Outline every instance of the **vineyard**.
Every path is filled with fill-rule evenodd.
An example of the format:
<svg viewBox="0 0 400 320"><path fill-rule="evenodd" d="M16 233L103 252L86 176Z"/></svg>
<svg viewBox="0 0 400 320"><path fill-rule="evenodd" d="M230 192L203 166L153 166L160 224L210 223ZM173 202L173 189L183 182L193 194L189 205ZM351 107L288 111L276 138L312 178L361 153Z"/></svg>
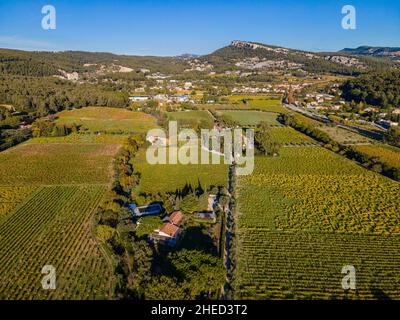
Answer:
<svg viewBox="0 0 400 320"><path fill-rule="evenodd" d="M119 148L119 144L108 144L98 143L94 144L56 143L36 143L29 142L7 150L0 154L0 185L23 185L27 184L32 185L57 184L98 183L102 184L108 183L111 176L111 163L113 156Z"/></svg>
<svg viewBox="0 0 400 320"><path fill-rule="evenodd" d="M0 222L4 218L7 213L11 211L14 207L36 189L35 187L26 187L18 186L20 187L6 186L0 186Z"/></svg>
<svg viewBox="0 0 400 320"><path fill-rule="evenodd" d="M345 295L340 285L341 267L347 264L355 265L360 272L358 290L350 298L372 298L376 295L385 295L400 298L400 272L396 274L396 270L400 269L395 252L400 249L400 188L399 184L365 169L342 157L323 148L298 148L282 148L279 158L256 157L254 175L240 177L238 183L238 239L237 294L238 298L343 298Z"/></svg>
<svg viewBox="0 0 400 320"><path fill-rule="evenodd" d="M376 144L372 145L362 145L353 147L356 149L356 150L366 154L372 157L376 157L377 158L383 162L397 168L400 168L400 149L395 147L390 146L381 144Z"/></svg>
<svg viewBox="0 0 400 320"><path fill-rule="evenodd" d="M0 299L84 299L105 298L108 294L109 282L109 267L97 244L91 237L91 233L93 213L105 190L104 186L56 186L52 187L42 187L11 213L0 224ZM42 266L50 264L56 268L57 276L57 289L53 291L46 291L41 288Z"/></svg>
<svg viewBox="0 0 400 320"><path fill-rule="evenodd" d="M92 134L90 133L86 134L72 133L66 136L56 137L36 137L30 139L30 143L70 143L93 144L99 144L97 143L106 144L123 144L127 139L129 135L123 134Z"/></svg>
<svg viewBox="0 0 400 320"><path fill-rule="evenodd" d="M236 272L238 279L238 289L236 293L236 298L241 299L381 299L385 298L400 299L400 257L398 253L400 246L400 237L383 237L363 235L343 235L326 233L286 232L269 231L264 229L253 228L243 229L239 232L240 243L237 255L239 259ZM353 265L356 270L356 290L347 292L342 289L341 282L344 276L341 271L344 265Z"/></svg>
<svg viewBox="0 0 400 320"><path fill-rule="evenodd" d="M89 136L74 135L70 140L64 142L63 138L36 138L0 153L0 299L93 299L110 297L110 290L112 285L111 262L97 242L92 233L94 213L108 187L112 172L112 159L121 146L113 139L98 143L88 142ZM42 290L41 279L45 276L41 272L44 265L53 265L56 270L56 290Z"/></svg>
<svg viewBox="0 0 400 320"><path fill-rule="evenodd" d="M309 137L297 131L290 127L274 127L273 129L272 127L270 134L271 134L271 138L273 141L277 141L283 145L317 145L316 141Z"/></svg>

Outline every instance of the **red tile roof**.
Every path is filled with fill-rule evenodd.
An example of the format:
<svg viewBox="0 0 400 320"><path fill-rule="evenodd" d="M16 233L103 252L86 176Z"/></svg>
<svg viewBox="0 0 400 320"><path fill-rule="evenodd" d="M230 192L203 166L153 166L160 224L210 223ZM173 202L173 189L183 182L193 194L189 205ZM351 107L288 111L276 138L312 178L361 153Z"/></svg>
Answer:
<svg viewBox="0 0 400 320"><path fill-rule="evenodd" d="M173 223L166 222L168 223L164 223L160 229L159 230L159 231L164 233L170 236L171 237L175 237L179 231L181 229L175 225L171 224Z"/></svg>
<svg viewBox="0 0 400 320"><path fill-rule="evenodd" d="M168 221L177 226L179 226L183 220L184 217L181 211L175 211L169 216Z"/></svg>

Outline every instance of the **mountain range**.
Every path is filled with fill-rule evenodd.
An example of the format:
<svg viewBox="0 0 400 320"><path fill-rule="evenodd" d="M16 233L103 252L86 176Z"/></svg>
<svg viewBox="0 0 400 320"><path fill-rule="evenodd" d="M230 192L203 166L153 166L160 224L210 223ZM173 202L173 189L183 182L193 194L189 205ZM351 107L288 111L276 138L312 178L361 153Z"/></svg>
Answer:
<svg viewBox="0 0 400 320"><path fill-rule="evenodd" d="M104 76L108 74L131 74L135 73L139 76L156 73L171 74L184 74L189 72L202 73L267 73L272 71L277 72L328 73L350 75L372 70L395 68L399 66L400 48L374 47L363 46L356 49L344 49L338 52L318 53L286 48L248 41L234 40L228 45L209 54L200 56L191 54L185 54L175 57L118 55L110 53L74 51L54 52L35 52L5 49L0 49L0 73L27 76L53 76L66 77L66 74L73 73L100 76ZM76 79L75 75L71 78Z"/></svg>
<svg viewBox="0 0 400 320"><path fill-rule="evenodd" d="M377 47L365 46L361 46L357 48L346 48L340 51L340 52L348 54L357 55L370 56L387 58L392 60L395 61L400 61L400 47Z"/></svg>

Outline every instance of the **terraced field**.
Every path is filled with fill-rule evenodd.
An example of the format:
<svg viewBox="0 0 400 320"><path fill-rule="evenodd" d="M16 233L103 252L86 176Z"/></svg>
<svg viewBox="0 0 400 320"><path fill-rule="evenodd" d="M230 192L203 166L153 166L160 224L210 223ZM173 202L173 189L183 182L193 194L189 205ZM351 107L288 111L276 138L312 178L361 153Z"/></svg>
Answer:
<svg viewBox="0 0 400 320"><path fill-rule="evenodd" d="M236 287L237 298L374 298L381 297L400 298L400 268L398 255L394 253L400 249L400 184L364 169L341 156L319 147L311 148L282 148L279 157L269 158L257 156L253 175L238 178L237 246ZM354 265L357 271L357 288L356 292L346 293L341 287L341 268L346 265Z"/></svg>

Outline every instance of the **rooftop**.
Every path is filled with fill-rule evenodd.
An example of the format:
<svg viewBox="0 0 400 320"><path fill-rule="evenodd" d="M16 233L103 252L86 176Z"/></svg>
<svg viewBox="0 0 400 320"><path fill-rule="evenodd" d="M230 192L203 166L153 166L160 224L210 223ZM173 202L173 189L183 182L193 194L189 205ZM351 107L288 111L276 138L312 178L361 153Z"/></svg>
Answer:
<svg viewBox="0 0 400 320"><path fill-rule="evenodd" d="M168 221L173 224L177 226L179 226L183 220L184 217L181 211L174 211L170 216L165 219L167 221Z"/></svg>
<svg viewBox="0 0 400 320"><path fill-rule="evenodd" d="M167 222L162 225L163 226L159 229L159 233L160 232L164 233L171 237L175 237L178 233L180 229L175 225L174 225L171 223Z"/></svg>

